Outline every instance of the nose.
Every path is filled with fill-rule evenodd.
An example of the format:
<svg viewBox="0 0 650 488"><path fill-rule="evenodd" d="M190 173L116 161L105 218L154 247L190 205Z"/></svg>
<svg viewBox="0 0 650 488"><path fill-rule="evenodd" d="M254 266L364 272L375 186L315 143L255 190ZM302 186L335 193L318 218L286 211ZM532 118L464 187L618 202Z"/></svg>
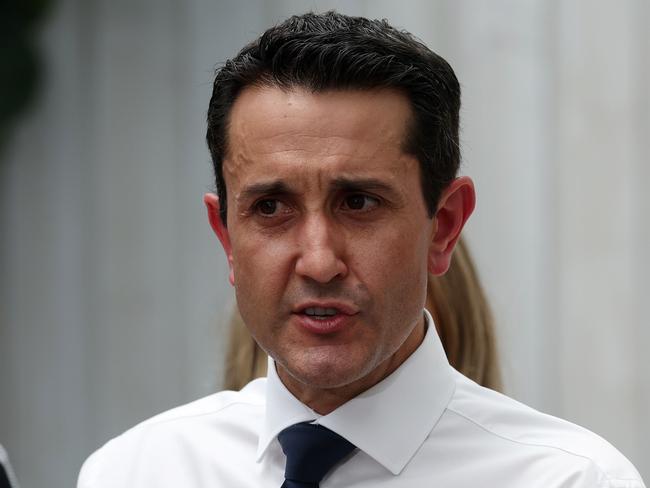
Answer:
<svg viewBox="0 0 650 488"><path fill-rule="evenodd" d="M305 221L298 236L300 252L295 265L295 272L300 276L311 279L320 283L328 283L334 279L343 277L349 272L343 258L344 246L344 239L342 233L337 229L324 217L313 216Z"/></svg>

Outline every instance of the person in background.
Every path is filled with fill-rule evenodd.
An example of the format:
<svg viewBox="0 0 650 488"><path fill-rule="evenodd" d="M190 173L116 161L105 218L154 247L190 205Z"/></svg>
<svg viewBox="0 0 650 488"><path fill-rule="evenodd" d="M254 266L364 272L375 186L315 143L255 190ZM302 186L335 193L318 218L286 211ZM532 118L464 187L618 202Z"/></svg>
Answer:
<svg viewBox="0 0 650 488"><path fill-rule="evenodd" d="M493 316L467 245L461 236L458 242L447 273L441 276L429 275L426 308L430 311L447 357L452 367L482 386L498 391L502 389L501 377ZM230 321L228 349L226 355L226 368L224 380L224 390L239 390L254 379L266 376L268 357L255 341L246 327L236 307Z"/></svg>
<svg viewBox="0 0 650 488"><path fill-rule="evenodd" d="M9 462L8 454L2 445L0 443L0 488L19 488L13 471Z"/></svg>

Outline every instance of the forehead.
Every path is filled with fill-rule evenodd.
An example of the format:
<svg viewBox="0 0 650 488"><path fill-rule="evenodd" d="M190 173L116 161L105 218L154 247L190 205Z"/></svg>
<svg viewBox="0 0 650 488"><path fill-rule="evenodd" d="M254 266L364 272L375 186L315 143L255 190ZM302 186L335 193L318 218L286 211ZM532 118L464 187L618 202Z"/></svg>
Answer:
<svg viewBox="0 0 650 488"><path fill-rule="evenodd" d="M287 89L271 86L252 86L243 90L234 104L230 116L228 131L228 152L224 161L224 175L229 187L243 178L263 172L288 172L295 175L308 168L325 170L329 172L364 171L382 171L401 172L411 166L414 158L404 153L403 146L411 116L411 108L407 97L400 92L391 89L326 91L314 93L302 88Z"/></svg>

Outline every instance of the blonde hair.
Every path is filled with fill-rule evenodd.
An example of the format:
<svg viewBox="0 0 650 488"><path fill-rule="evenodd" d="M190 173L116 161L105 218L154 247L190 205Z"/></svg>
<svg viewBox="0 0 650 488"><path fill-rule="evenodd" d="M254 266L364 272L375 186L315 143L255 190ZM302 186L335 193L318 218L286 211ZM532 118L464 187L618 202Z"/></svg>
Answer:
<svg viewBox="0 0 650 488"><path fill-rule="evenodd" d="M486 387L497 390L501 389L501 377L498 362L494 325L492 315L467 246L461 238L458 242L448 272L444 275L438 277L430 275L427 290L427 308L433 316L437 331L450 363L453 367L469 378ZM229 344L226 357L226 367L224 389L238 390L253 379L267 375L267 356L250 335L238 311L235 309L231 318Z"/></svg>

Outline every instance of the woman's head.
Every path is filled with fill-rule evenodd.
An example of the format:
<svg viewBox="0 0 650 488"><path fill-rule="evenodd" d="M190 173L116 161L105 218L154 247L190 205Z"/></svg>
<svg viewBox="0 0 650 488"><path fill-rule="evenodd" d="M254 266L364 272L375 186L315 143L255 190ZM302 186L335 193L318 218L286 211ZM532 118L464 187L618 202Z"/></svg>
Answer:
<svg viewBox="0 0 650 488"><path fill-rule="evenodd" d="M492 315L467 246L461 237L458 243L448 272L440 277L429 276L427 295L427 307L433 316L436 327L450 364L463 374L481 385L498 390L502 387L497 355L496 340Z"/></svg>

